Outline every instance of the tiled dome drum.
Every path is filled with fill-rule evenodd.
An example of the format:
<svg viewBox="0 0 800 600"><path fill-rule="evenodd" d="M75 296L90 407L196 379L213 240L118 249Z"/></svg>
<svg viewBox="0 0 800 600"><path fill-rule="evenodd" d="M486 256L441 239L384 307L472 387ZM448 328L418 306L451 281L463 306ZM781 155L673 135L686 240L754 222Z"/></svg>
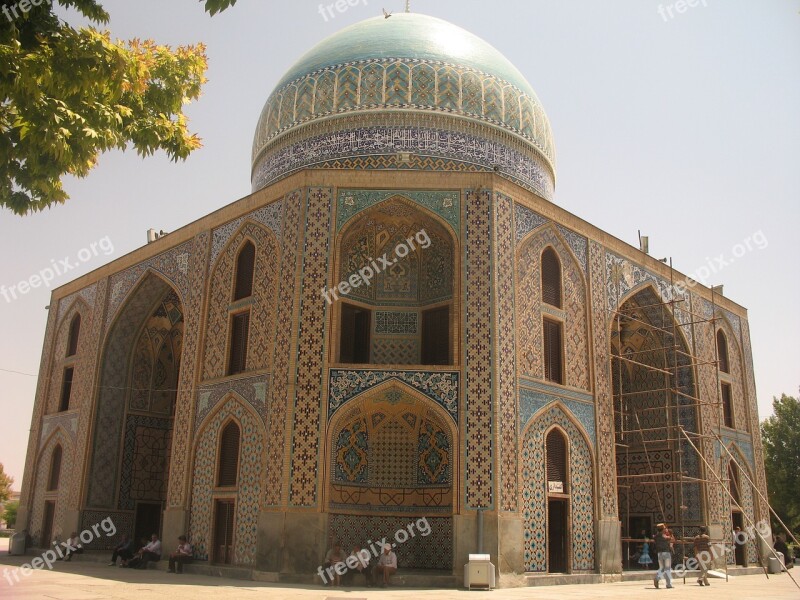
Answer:
<svg viewBox="0 0 800 600"><path fill-rule="evenodd" d="M440 19L412 13L400 13L387 18L380 17L357 23L324 40L298 61L281 80L263 108L254 138L252 182L254 192L301 168L414 169L441 171L497 171L546 198L552 199L555 178L553 141L549 121L530 84L502 54L475 35Z"/></svg>

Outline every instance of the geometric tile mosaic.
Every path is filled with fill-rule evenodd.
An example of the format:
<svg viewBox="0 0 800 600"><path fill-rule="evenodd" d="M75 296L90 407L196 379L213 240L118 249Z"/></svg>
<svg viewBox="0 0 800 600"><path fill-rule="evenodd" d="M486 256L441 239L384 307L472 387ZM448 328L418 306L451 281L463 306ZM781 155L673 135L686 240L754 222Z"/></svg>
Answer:
<svg viewBox="0 0 800 600"><path fill-rule="evenodd" d="M425 516L431 532L423 538L416 526L413 530L416 535L394 548L399 569L429 569L450 571L453 567L453 557L454 537L452 517L437 517ZM367 548L373 543L378 547L377 543L385 538L387 542L393 543L396 532L403 530L408 531L409 524L418 522L416 516L391 516L339 514L331 513L329 520L328 548L337 540L348 553L356 546ZM373 557L372 564L377 560Z"/></svg>
<svg viewBox="0 0 800 600"><path fill-rule="evenodd" d="M311 507L317 503L319 444L321 423L320 398L322 391L322 369L324 329L327 306L320 292L327 283L332 196L331 188L312 188L308 190L302 285L300 292L301 310L299 321L296 385L296 397L292 422L293 426L289 496L289 505Z"/></svg>
<svg viewBox="0 0 800 600"><path fill-rule="evenodd" d="M207 270L205 257L208 253L211 235L207 232L202 232L194 237L189 275L192 293L184 309L185 321L185 336L183 341L182 360L180 371L174 420L172 454L170 461L170 479L168 489L168 507L183 507L191 476L189 454L184 450L192 445L192 430L193 406L196 400L195 389L196 374L200 366L199 348L202 317L201 313L206 287Z"/></svg>
<svg viewBox="0 0 800 600"><path fill-rule="evenodd" d="M443 111L481 121L512 131L530 141L551 161L554 155L552 136L547 118L538 99L496 76L461 65L448 64L435 60L415 58L393 57L353 61L325 67L303 75L274 91L263 108L253 144L253 157L257 156L274 137L281 133L310 121L354 111L373 111L383 115L387 109L398 111Z"/></svg>
<svg viewBox="0 0 800 600"><path fill-rule="evenodd" d="M119 509L134 510L137 501L153 501L158 502L166 500L166 492L171 444L172 419L138 415L127 415L122 460L122 470L120 482Z"/></svg>
<svg viewBox="0 0 800 600"><path fill-rule="evenodd" d="M339 191L337 203L337 232L341 230L348 220L365 209L396 196L401 196L407 198L439 215L450 224L458 236L460 232L460 194L457 190L452 192L434 191L413 191L405 190L401 191L383 190L354 190L344 189Z"/></svg>
<svg viewBox="0 0 800 600"><path fill-rule="evenodd" d="M168 250L147 260L137 264L121 272L113 274L110 278L110 294L109 305L106 315L107 327L116 316L119 308L123 303L131 290L142 278L149 269L157 272L172 284L184 301L189 297L191 292L189 282L189 258L193 252L192 241L188 241L178 246Z"/></svg>
<svg viewBox="0 0 800 600"><path fill-rule="evenodd" d="M415 365L420 363L420 354L419 341L415 339L404 339L393 338L389 339L373 339L371 353L371 362L374 364L397 365Z"/></svg>
<svg viewBox="0 0 800 600"><path fill-rule="evenodd" d="M592 444L594 444L596 439L595 428L595 412L593 402L581 402L551 395L523 387L519 387L519 420L520 428L524 429L534 414L544 407L554 402L560 402L567 410L584 428Z"/></svg>
<svg viewBox="0 0 800 600"><path fill-rule="evenodd" d="M135 292L129 296L108 335L100 370L100 387L96 402L94 432L88 496L88 505L95 508L114 509L114 500L118 486L118 467L129 376L129 360L142 325L150 318L155 304L173 290L164 280L153 274L147 274Z"/></svg>
<svg viewBox="0 0 800 600"><path fill-rule="evenodd" d="M495 241L497 266L494 270L494 286L495 294L494 323L497 339L497 385L500 438L499 445L499 460L500 480L499 503L502 510L512 512L517 511L518 489L518 436L516 412L517 406L514 392L516 371L515 366L514 279L513 199L496 192L494 204L494 221L493 226Z"/></svg>
<svg viewBox="0 0 800 600"><path fill-rule="evenodd" d="M454 422L458 422L458 405L459 371L394 371L329 369L329 390L328 413L329 418L350 399L379 384L391 379L395 379L411 386L444 408L453 418Z"/></svg>
<svg viewBox="0 0 800 600"><path fill-rule="evenodd" d="M94 283L59 300L58 307L58 314L57 319L60 323L63 318L66 311L71 307L73 302L78 298L80 298L90 307L94 307L98 284Z"/></svg>
<svg viewBox="0 0 800 600"><path fill-rule="evenodd" d="M589 245L589 252L592 328L594 353L594 384L597 413L597 453L598 461L599 507L603 518L618 518L618 499L616 481L617 471L615 457L614 409L610 371L611 360L607 326L606 282L605 265L605 248L592 240Z"/></svg>
<svg viewBox="0 0 800 600"><path fill-rule="evenodd" d="M561 428L566 435L569 447L568 456L571 531L568 535L571 539L571 572L591 572L595 569L594 538L594 506L592 454L589 444L565 413L556 405L541 414L528 428L525 434L521 454L522 471L521 478L523 487L520 501L524 524L524 561L526 570L530 572L548 572L547 531L547 488L545 473L546 456L545 447L545 432L555 425Z"/></svg>
<svg viewBox="0 0 800 600"><path fill-rule="evenodd" d="M416 334L418 330L418 313L411 311L375 311L375 334Z"/></svg>
<svg viewBox="0 0 800 600"><path fill-rule="evenodd" d="M282 253L279 277L279 288L276 315L276 340L274 346L273 370L268 397L268 407L267 464L271 466L267 473L267 483L265 489L265 505L273 507L285 505L286 500L284 489L286 482L286 462L289 458L286 451L287 430L290 426L287 421L288 409L291 403L289 387L292 376L290 365L295 352L296 335L294 302L298 267L298 238L301 226L302 198L300 191L293 191L285 197L285 219L283 227Z"/></svg>
<svg viewBox="0 0 800 600"><path fill-rule="evenodd" d="M221 250L218 260L211 268L208 312L205 341L203 380L226 376L228 357L226 353L230 335L233 289L237 260L242 247L249 242L255 246L254 280L248 304L250 317L246 367L247 371L270 369L273 355L275 302L277 298L277 271L279 264L279 242L271 229L251 221L245 221L236 232L232 232L227 245Z"/></svg>
<svg viewBox="0 0 800 600"><path fill-rule="evenodd" d="M465 259L466 289L464 306L465 314L465 397L464 401L466 418L464 442L466 450L465 475L465 502L468 509L490 508L494 506L494 476L493 467L495 460L494 446L495 426L493 416L494 410L492 398L491 277L492 272L491 249L491 209L492 193L488 191L469 191L465 202L467 231Z"/></svg>
<svg viewBox="0 0 800 600"><path fill-rule="evenodd" d="M216 228L213 231L211 254L209 264L214 265L218 256L230 239L233 234L237 231L242 223L248 220L257 222L271 229L277 238L280 239L282 233L281 229L282 225L281 221L283 214L283 201L279 200Z"/></svg>
<svg viewBox="0 0 800 600"><path fill-rule="evenodd" d="M541 256L546 248L550 248L558 255L561 268L564 302L560 317L563 322L563 338L565 360L564 373L566 385L589 390L589 357L587 335L586 287L583 272L558 231L549 224L527 236L517 247L516 299L517 363L520 373L539 379L544 379L544 362L542 317L547 313L542 302L541 271Z"/></svg>
<svg viewBox="0 0 800 600"><path fill-rule="evenodd" d="M252 189L256 191L291 173L310 166L325 167L327 163L367 157L374 159L384 158L383 154L396 155L399 151L434 159L447 159L473 167L477 165L491 171L497 166L504 176L548 200L554 195L550 167L525 144L518 148L512 143L496 141L485 136L457 131L460 126L451 119L437 128L421 126L385 126L385 118L380 125L366 125L360 128L315 135L286 147L263 154L253 168ZM426 161L427 170L438 170L444 167L450 170L458 170L445 160ZM370 169L388 168L397 171L397 163L394 159L382 162L370 161ZM326 148L325 157L320 157L319 148Z"/></svg>
<svg viewBox="0 0 800 600"><path fill-rule="evenodd" d="M550 223L551 221L535 212L529 208L521 204L515 204L516 240L517 244L531 232L543 225ZM585 273L587 270L588 240L583 236L569 229L556 222L555 225L561 235L566 241Z"/></svg>
<svg viewBox="0 0 800 600"><path fill-rule="evenodd" d="M211 420L207 421L198 436L194 454L194 467L190 524L190 537L196 559L208 560L213 541L212 517L216 497L234 498L235 504L233 563L248 566L255 566L256 537L259 507L265 474L263 467L265 430L262 421L234 395L230 395L218 408ZM221 431L232 418L239 426L241 434L240 456L235 491L220 493L214 491L216 480Z"/></svg>
<svg viewBox="0 0 800 600"><path fill-rule="evenodd" d="M199 387L197 391L196 414L194 421L195 430L199 428L207 416L225 396L231 393L235 393L250 404L263 421L266 422L267 413L266 408L266 398L269 392L270 380L270 375L266 375L243 378Z"/></svg>

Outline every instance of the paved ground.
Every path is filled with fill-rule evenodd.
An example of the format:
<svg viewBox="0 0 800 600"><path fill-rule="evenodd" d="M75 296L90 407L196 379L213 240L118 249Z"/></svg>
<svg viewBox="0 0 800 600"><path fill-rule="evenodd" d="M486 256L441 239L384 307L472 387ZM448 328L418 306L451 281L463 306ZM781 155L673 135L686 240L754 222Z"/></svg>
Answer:
<svg viewBox="0 0 800 600"><path fill-rule="evenodd" d="M489 592L469 592L465 590L429 590L353 588L333 591L319 587L275 585L202 576L168 574L162 571L137 571L104 566L95 562L58 563L53 570L36 571L11 587L6 576L14 580L14 569L33 557L10 557L6 551L7 544L0 538L0 598L18 599L97 600L185 599L198 600L235 600L264 597L285 600L394 600L410 598L445 600L473 598L556 600L561 599L583 600L617 598L636 599L670 596L682 600L702 599L737 600L765 599L778 600L800 598L800 592L787 575L755 576L738 577L727 582L715 581L707 588L690 583L677 583L674 590L655 590L650 583L641 582L506 589Z"/></svg>

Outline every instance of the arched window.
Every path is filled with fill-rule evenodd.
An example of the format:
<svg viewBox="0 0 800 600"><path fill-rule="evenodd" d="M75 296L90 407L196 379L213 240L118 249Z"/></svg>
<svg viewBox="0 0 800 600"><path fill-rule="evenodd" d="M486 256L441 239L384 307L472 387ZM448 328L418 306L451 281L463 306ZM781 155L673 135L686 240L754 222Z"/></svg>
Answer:
<svg viewBox="0 0 800 600"><path fill-rule="evenodd" d="M561 266L555 251L549 246L542 254L541 259L542 301L558 308L562 308L561 273Z"/></svg>
<svg viewBox="0 0 800 600"><path fill-rule="evenodd" d="M69 357L74 356L77 352L79 335L81 324L81 318L80 314L76 314L73 318L69 330L69 335L68 339L67 352L66 356Z"/></svg>
<svg viewBox="0 0 800 600"><path fill-rule="evenodd" d="M48 480L47 491L53 491L58 490L60 481L60 476L62 457L62 449L61 445L56 445L52 452Z"/></svg>
<svg viewBox="0 0 800 600"><path fill-rule="evenodd" d="M248 241L242 247L237 257L234 294L234 301L252 296L254 274L255 258L255 247L252 242Z"/></svg>
<svg viewBox="0 0 800 600"><path fill-rule="evenodd" d="M240 443L240 430L238 426L235 422L231 421L225 427L222 432L219 451L219 461L217 483L218 487L232 487L237 484L238 476L239 451Z"/></svg>
<svg viewBox="0 0 800 600"><path fill-rule="evenodd" d="M721 329L717 331L717 348L719 364L719 371L726 373L730 373L730 369L728 347L727 339L725 334Z"/></svg>
<svg viewBox="0 0 800 600"><path fill-rule="evenodd" d="M548 434L546 440L546 458L548 490L560 493L567 493L568 468L567 467L567 441L562 432L557 429L553 429Z"/></svg>

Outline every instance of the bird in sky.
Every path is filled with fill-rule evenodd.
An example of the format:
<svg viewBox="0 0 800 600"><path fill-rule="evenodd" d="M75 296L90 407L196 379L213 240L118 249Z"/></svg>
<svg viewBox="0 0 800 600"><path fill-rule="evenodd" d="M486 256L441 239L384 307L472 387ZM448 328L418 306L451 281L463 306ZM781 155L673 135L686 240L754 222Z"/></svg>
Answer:
<svg viewBox="0 0 800 600"><path fill-rule="evenodd" d="M383 14L386 19L387 19L392 16L392 13L387 11L384 7L383 10Z"/></svg>

